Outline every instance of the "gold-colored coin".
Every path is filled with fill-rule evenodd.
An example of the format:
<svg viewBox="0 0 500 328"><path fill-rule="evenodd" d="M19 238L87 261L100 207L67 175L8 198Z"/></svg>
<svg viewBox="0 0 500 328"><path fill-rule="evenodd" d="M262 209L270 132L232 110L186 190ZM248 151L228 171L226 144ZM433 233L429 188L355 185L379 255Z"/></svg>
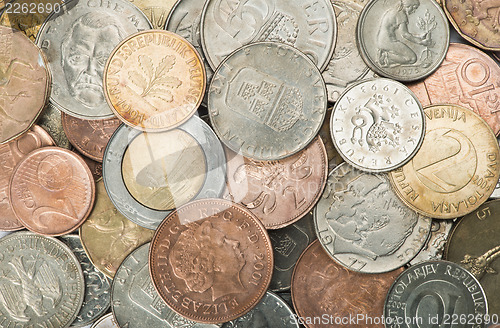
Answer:
<svg viewBox="0 0 500 328"><path fill-rule="evenodd" d="M139 8L147 17L152 24L153 29L164 29L167 18L170 12L174 6L177 1L175 0L131 0L129 1Z"/></svg>
<svg viewBox="0 0 500 328"><path fill-rule="evenodd" d="M206 85L206 76L203 64L200 56L192 45L183 38L169 31L151 30L134 34L123 41L115 48L107 61L104 71L104 91L108 104L119 119L129 126L146 131L163 131L171 129L187 121L194 113L202 101Z"/></svg>
<svg viewBox="0 0 500 328"><path fill-rule="evenodd" d="M402 167L389 173L390 181L399 197L409 206L423 215L436 218L449 219L462 216L475 210L491 195L499 178L500 171L498 142L493 132L486 122L473 112L461 106L448 104L429 106L424 109L426 117L426 132L423 144L413 159Z"/></svg>

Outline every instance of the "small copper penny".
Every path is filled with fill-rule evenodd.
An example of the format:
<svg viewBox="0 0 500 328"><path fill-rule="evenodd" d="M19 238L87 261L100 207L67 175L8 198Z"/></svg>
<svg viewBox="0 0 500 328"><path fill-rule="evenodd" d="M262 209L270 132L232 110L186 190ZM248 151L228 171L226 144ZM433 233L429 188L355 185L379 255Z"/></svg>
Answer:
<svg viewBox="0 0 500 328"><path fill-rule="evenodd" d="M305 149L293 155L280 160L270 161L262 161L250 159L237 154L227 148L227 187L225 197L244 206L259 218L267 229L275 229L282 228L295 222L307 214L317 202L326 184L328 172L328 160L325 147L320 137L316 137Z"/></svg>
<svg viewBox="0 0 500 328"><path fill-rule="evenodd" d="M62 123L64 131L70 142L77 150L85 156L99 162L103 162L104 151L109 140L114 132L122 122L116 118L97 120L87 120L74 117L62 112L61 115Z"/></svg>
<svg viewBox="0 0 500 328"><path fill-rule="evenodd" d="M42 147L54 145L54 141L46 131L37 125L33 125L28 132L20 137L0 146L0 230L5 231L12 231L24 228L17 219L13 211L8 197L9 187L9 182L13 171L17 163L35 149Z"/></svg>
<svg viewBox="0 0 500 328"><path fill-rule="evenodd" d="M102 176L103 166L101 162L98 162L85 156L80 154L82 158L85 162L89 168L96 182L102 179Z"/></svg>
<svg viewBox="0 0 500 328"><path fill-rule="evenodd" d="M31 231L45 235L56 236L70 233L79 227L87 217L94 203L95 191L95 183L89 168L79 156L68 150L56 147L44 147L31 152L28 156L21 160L14 170L10 182L10 190L9 195L13 210L16 216L23 225Z"/></svg>
<svg viewBox="0 0 500 328"><path fill-rule="evenodd" d="M387 293L395 279L404 271L402 267L390 272L379 274L364 274L348 270L331 259L323 249L319 241L315 239L302 254L295 267L292 278L291 291L293 304L301 323L309 328L322 327L370 327L383 328L384 326L380 321L383 315L384 304ZM317 321L313 318L322 318L323 314L328 314L325 320ZM348 318L355 317L355 324Z"/></svg>
<svg viewBox="0 0 500 328"><path fill-rule="evenodd" d="M240 205L221 199L207 199L192 202L180 207L165 218L156 231L150 247L149 260L149 267L154 286L163 300L176 312L192 320L204 323L221 323L235 319L250 311L264 295L270 283L273 267L273 254L271 242L266 230L257 217Z"/></svg>

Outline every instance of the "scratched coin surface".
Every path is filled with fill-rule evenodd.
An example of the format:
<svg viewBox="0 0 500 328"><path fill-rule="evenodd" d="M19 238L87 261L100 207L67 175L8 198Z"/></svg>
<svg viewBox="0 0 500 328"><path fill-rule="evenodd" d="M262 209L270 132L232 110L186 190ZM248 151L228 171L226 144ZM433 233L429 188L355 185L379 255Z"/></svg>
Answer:
<svg viewBox="0 0 500 328"><path fill-rule="evenodd" d="M271 42L259 42L242 47L226 58L215 73L209 89L208 106L211 123L217 135L228 148L249 158L260 160L277 160L291 155L305 148L314 138L320 129L326 114L327 101L325 84L317 67L302 53L288 45Z"/></svg>
<svg viewBox="0 0 500 328"><path fill-rule="evenodd" d="M0 292L0 321L3 327L55 327L68 328L76 317L84 298L85 283L80 263L68 247L62 241L28 232L18 232L0 239L0 279L1 283Z"/></svg>
<svg viewBox="0 0 500 328"><path fill-rule="evenodd" d="M493 191L498 181L500 171L498 142L490 127L476 113L457 105L434 105L424 108L427 122L426 135L423 145L415 157L405 165L389 173L391 183L396 193L406 205L423 215L435 218L450 219L462 216L475 210L485 201Z"/></svg>
<svg viewBox="0 0 500 328"><path fill-rule="evenodd" d="M408 263L420 250L424 245L429 235L431 226L431 219L423 217L413 211L402 202L391 188L387 176L382 174L376 175L360 171L344 162L330 173L326 188L314 211L314 217L316 233L323 247L334 260L351 270L366 273L377 273L391 271Z"/></svg>
<svg viewBox="0 0 500 328"><path fill-rule="evenodd" d="M0 26L0 144L3 144L19 136L28 130L42 111L49 97L51 78L46 59L40 49L21 32L5 26Z"/></svg>
<svg viewBox="0 0 500 328"><path fill-rule="evenodd" d="M331 135L335 146L344 160L359 169L370 172L386 172L401 166L412 158L420 147L424 139L425 123L423 109L415 95L401 83L388 79L379 78L361 81L346 89L334 106L330 123Z"/></svg>
<svg viewBox="0 0 500 328"><path fill-rule="evenodd" d="M116 322L112 313L110 313L102 317L91 326L91 328L120 328Z"/></svg>
<svg viewBox="0 0 500 328"><path fill-rule="evenodd" d="M13 210L16 216L27 229L41 234L55 236L70 233L79 227L88 216L94 204L95 190L95 182L88 167L81 157L68 150L56 147L43 147L32 152L19 163L14 170L10 182L10 191L9 196Z"/></svg>
<svg viewBox="0 0 500 328"><path fill-rule="evenodd" d="M151 243L149 257L149 268L153 283L161 298L176 312L192 320L205 323L221 323L236 319L250 311L264 295L270 283L273 267L273 256L271 242L265 229L258 218L242 206L222 199L205 199L191 202L172 212L159 226Z"/></svg>
<svg viewBox="0 0 500 328"><path fill-rule="evenodd" d="M62 111L70 115L84 119L101 119L113 117L113 113L106 102L103 91L103 76L104 66L108 57L114 48L123 39L133 33L151 28L149 21L139 9L126 0L112 0L108 1L92 0L86 1L70 0L63 3L59 12L54 12L46 19L37 36L36 43L46 54L53 77L50 102Z"/></svg>
<svg viewBox="0 0 500 328"><path fill-rule="evenodd" d="M107 60L103 78L104 93L109 106L120 120L130 126L145 131L163 131L171 129L187 121L195 112L201 103L205 93L206 83L206 76L202 60L195 48L186 40L180 36L169 31L153 30L137 33L123 40L113 51Z"/></svg>

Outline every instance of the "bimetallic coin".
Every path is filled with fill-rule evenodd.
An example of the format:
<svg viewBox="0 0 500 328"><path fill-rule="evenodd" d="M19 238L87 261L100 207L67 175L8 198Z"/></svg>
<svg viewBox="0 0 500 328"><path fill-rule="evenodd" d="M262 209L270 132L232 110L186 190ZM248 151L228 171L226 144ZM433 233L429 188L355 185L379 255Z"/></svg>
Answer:
<svg viewBox="0 0 500 328"><path fill-rule="evenodd" d="M151 23L153 29L163 29L166 23L167 18L172 9L176 3L176 0L131 0L129 1L139 8L147 17Z"/></svg>
<svg viewBox="0 0 500 328"><path fill-rule="evenodd" d="M418 150L423 142L425 129L425 121L422 107L414 94L401 83L387 79L372 79L359 82L346 89L335 105L331 117L330 126L332 139L340 155L349 163L359 169L370 172L386 172L399 167L410 160Z"/></svg>
<svg viewBox="0 0 500 328"><path fill-rule="evenodd" d="M453 220L443 220L433 219L432 221L431 232L429 237L424 246L417 255L408 264L413 265L426 261L435 260L439 260L443 259L443 255L447 239L452 228L453 224Z"/></svg>
<svg viewBox="0 0 500 328"><path fill-rule="evenodd" d="M104 316L93 324L91 328L120 328L116 322L114 318L112 313L110 313Z"/></svg>
<svg viewBox="0 0 500 328"><path fill-rule="evenodd" d="M431 219L420 216L404 204L396 195L392 189L386 175L378 175L366 173L355 169L344 162L330 173L325 191L314 211L314 219L317 236L327 253L336 261L351 270L366 273L377 273L391 271L408 263L421 250L429 236L431 225Z"/></svg>
<svg viewBox="0 0 500 328"><path fill-rule="evenodd" d="M391 183L396 193L406 205L423 215L435 218L450 219L462 216L475 210L489 197L498 181L500 171L498 142L490 127L475 113L465 108L455 105L434 105L424 108L427 122L426 134L423 144L416 156L404 166L389 173Z"/></svg>
<svg viewBox="0 0 500 328"><path fill-rule="evenodd" d="M288 45L271 42L259 42L242 47L229 56L220 66L214 75L209 91L208 107L212 125L217 135L228 148L249 158L260 160L277 160L291 155L306 147L318 133L325 117L327 104L325 84L316 66L302 53Z"/></svg>
<svg viewBox="0 0 500 328"><path fill-rule="evenodd" d="M36 44L44 51L47 56L50 68L53 75L52 92L50 96L50 102L60 110L70 115L84 119L101 119L113 117L113 113L106 102L103 91L103 74L104 66L108 57L116 45L130 34L152 28L149 22L142 12L127 0L112 0L106 1L92 0L86 1L70 0L64 2L59 12L54 12L46 19L37 36Z"/></svg>
<svg viewBox="0 0 500 328"><path fill-rule="evenodd" d="M67 246L59 240L27 232L18 232L0 239L0 279L1 283L0 292L0 320L2 327L54 327L65 328L69 327L77 315L83 302L85 285L82 271L79 261Z"/></svg>
<svg viewBox="0 0 500 328"><path fill-rule="evenodd" d="M362 56L367 65L378 74L387 77L400 81L415 81L425 77L437 69L445 58L450 38L448 21L441 7L433 0L398 0L388 3L383 0L375 0L369 2L364 8L359 18L357 29L357 42Z"/></svg>
<svg viewBox="0 0 500 328"><path fill-rule="evenodd" d="M55 145L59 147L71 150L72 147L64 131L62 124L61 116L61 112L55 107L52 104L48 103L42 112L38 120L37 119L37 124L43 128L52 138L55 142Z"/></svg>

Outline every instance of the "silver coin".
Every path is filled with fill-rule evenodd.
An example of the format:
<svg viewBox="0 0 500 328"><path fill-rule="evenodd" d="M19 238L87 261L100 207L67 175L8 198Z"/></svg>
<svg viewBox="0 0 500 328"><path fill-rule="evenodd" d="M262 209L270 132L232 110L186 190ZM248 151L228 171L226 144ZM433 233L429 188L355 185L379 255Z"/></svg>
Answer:
<svg viewBox="0 0 500 328"><path fill-rule="evenodd" d="M382 174L376 175L357 170L344 162L330 173L325 191L314 212L314 217L316 233L321 244L328 254L338 263L351 270L366 273L378 273L391 271L408 263L420 250L424 245L429 235L431 226L431 219L421 216L406 206L392 190L387 176Z"/></svg>
<svg viewBox="0 0 500 328"><path fill-rule="evenodd" d="M49 103L44 109L41 114L38 120L37 119L37 124L43 128L53 139L56 145L59 147L67 149L71 149L72 147L64 131L62 124L61 112L55 107Z"/></svg>
<svg viewBox="0 0 500 328"><path fill-rule="evenodd" d="M131 195L126 186L123 178L122 165L125 152L132 141L144 132L132 128L122 124L115 132L108 143L104 154L103 167L103 179L107 193L115 206L123 215L133 222L143 227L154 230L172 210L156 210L142 204ZM198 117L194 116L185 123L177 128L187 133L200 145L205 158L206 174L201 188L193 199L216 198L220 196L225 187L226 161L222 146L214 133L209 126ZM152 173L148 180L152 183L156 182L154 171L143 172L147 175ZM170 161L175 161L180 154L171 157ZM151 149L151 160L154 160L154 149ZM168 136L168 131L156 134ZM157 160L169 160L169 158L161 158ZM183 205L176 202L177 206Z"/></svg>
<svg viewBox="0 0 500 328"><path fill-rule="evenodd" d="M76 317L84 299L84 277L78 260L68 247L62 241L28 232L17 232L0 239L0 323L2 327L53 327L64 328L69 327Z"/></svg>
<svg viewBox="0 0 500 328"><path fill-rule="evenodd" d="M380 78L361 81L346 89L334 106L330 123L330 131L335 146L345 161L362 170L372 172L386 172L402 166L414 156L422 144L425 132L425 117L421 104L414 94L404 85L396 81Z"/></svg>
<svg viewBox="0 0 500 328"><path fill-rule="evenodd" d="M497 199L499 199L500 197L500 179L497 183L493 192L490 196L490 198ZM500 138L497 138L498 142L499 140L499 146L500 144Z"/></svg>
<svg viewBox="0 0 500 328"><path fill-rule="evenodd" d="M148 262L149 242L134 251L124 260L118 269L114 278L112 288L112 310L117 322L120 327L137 328L162 328L166 327L173 328L175 327L216 328L220 325L210 324L203 324L192 321L174 312L161 298L154 287L149 273Z"/></svg>
<svg viewBox="0 0 500 328"><path fill-rule="evenodd" d="M211 121L217 135L230 149L247 157L260 160L275 160L289 156L306 147L318 133L326 114L327 104L325 84L318 69L303 53L288 45L272 42L259 42L242 47L226 58L215 73L209 89L208 108Z"/></svg>
<svg viewBox="0 0 500 328"><path fill-rule="evenodd" d="M91 328L120 328L116 322L114 318L112 313L110 313L104 316L93 324Z"/></svg>
<svg viewBox="0 0 500 328"><path fill-rule="evenodd" d="M8 235L9 235L13 232L5 231L0 231L0 239L7 236Z"/></svg>
<svg viewBox="0 0 500 328"><path fill-rule="evenodd" d="M413 265L426 261L435 260L439 260L443 259L444 250L447 239L450 233L451 229L453 225L453 220L445 220L433 219L432 222L431 231L429 237L424 246L417 255L408 264Z"/></svg>
<svg viewBox="0 0 500 328"><path fill-rule="evenodd" d="M202 46L210 66L215 70L228 54L245 45L261 41L275 41L292 46L300 50L310 58L320 70L324 70L330 59L334 49L337 31L336 17L331 4L329 0L307 0L301 1L273 0L269 1L249 0L236 4L230 1L214 0L207 0L203 11L200 25Z"/></svg>
<svg viewBox="0 0 500 328"><path fill-rule="evenodd" d="M433 0L403 0L388 2L384 0L373 0L367 4L360 15L357 27L357 41L360 52L367 65L378 74L387 77L400 81L416 81L429 75L437 69L445 58L448 48L450 35L448 21L441 7Z"/></svg>
<svg viewBox="0 0 500 328"><path fill-rule="evenodd" d="M446 261L428 261L412 266L401 274L392 285L388 293L384 307L384 316L386 327L405 327L409 328L426 327L464 327L477 328L484 327L485 320L491 320L487 314L487 301L483 289L475 277L465 269L454 263Z"/></svg>
<svg viewBox="0 0 500 328"><path fill-rule="evenodd" d="M47 58L52 76L52 92L50 98L50 102L62 111L70 115L84 119L101 119L113 117L114 115L105 100L102 83L104 66L109 55L116 45L127 36L136 32L151 28L150 22L140 10L128 1L124 0L91 0L85 1L71 0L62 4L58 13L54 12L46 19L37 36L36 43L44 52Z"/></svg>
<svg viewBox="0 0 500 328"><path fill-rule="evenodd" d="M79 236L75 235L66 235L59 238L73 251L79 261L83 271L85 282L85 294L82 306L76 318L71 325L73 327L82 327L90 324L103 315L108 309L110 305L111 297L110 292L111 286L105 275L97 270L91 262L84 250Z"/></svg>

